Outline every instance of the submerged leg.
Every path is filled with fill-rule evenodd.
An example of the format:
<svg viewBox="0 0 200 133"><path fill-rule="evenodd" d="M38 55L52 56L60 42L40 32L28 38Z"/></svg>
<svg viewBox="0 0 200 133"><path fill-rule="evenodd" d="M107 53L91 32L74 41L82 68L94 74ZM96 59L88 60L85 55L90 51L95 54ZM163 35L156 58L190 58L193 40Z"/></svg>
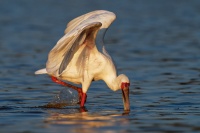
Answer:
<svg viewBox="0 0 200 133"><path fill-rule="evenodd" d="M60 80L55 77L51 76L52 81L61 85L66 86L73 89L77 91L79 96L79 103L81 107L84 107L84 105L86 101L87 96L85 92L84 94L82 91L82 88L77 87L67 83Z"/></svg>

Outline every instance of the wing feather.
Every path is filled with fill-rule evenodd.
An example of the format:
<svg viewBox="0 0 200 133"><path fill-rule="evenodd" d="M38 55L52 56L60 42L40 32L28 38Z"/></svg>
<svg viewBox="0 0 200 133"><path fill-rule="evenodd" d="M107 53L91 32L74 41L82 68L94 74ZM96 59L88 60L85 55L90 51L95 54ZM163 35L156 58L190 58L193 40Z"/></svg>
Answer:
<svg viewBox="0 0 200 133"><path fill-rule="evenodd" d="M68 23L66 28L64 32L65 34L69 32L75 28L79 25L84 21L87 20L95 22L101 22L102 24L101 28L108 28L109 25L116 19L116 15L114 13L104 10L95 10L97 11L93 11L80 16L72 20Z"/></svg>
<svg viewBox="0 0 200 133"><path fill-rule="evenodd" d="M68 64L71 60L75 52L78 50L79 46L80 45L81 45L86 38L86 33L84 32L82 32L76 39L73 44L70 48L69 47L67 51L66 49L66 51L63 56L64 56L64 57L60 66L59 70L59 74L61 74L63 70L64 71L65 70Z"/></svg>
<svg viewBox="0 0 200 133"><path fill-rule="evenodd" d="M78 49L81 44L85 41L87 34L86 36L86 31L88 31L88 33L92 32L93 30L97 30L96 31L100 28L102 24L99 22L92 22L88 23L83 23L78 26L74 29L66 34L59 40L55 46L50 52L48 58L47 65L46 63L47 72L52 75L58 76L64 71L71 60L73 56ZM96 38L93 38L93 42L94 40Z"/></svg>

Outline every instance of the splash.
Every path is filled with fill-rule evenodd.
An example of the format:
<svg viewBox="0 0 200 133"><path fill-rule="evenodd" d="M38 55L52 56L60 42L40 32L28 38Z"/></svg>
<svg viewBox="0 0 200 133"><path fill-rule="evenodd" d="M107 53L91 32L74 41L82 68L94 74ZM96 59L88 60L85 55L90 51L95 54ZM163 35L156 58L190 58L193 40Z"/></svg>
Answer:
<svg viewBox="0 0 200 133"><path fill-rule="evenodd" d="M61 90L53 99L53 100L46 105L45 106L45 107L50 108L62 108L66 106L72 106L77 105L77 104L79 101L79 99L77 91L73 90L69 88L65 88Z"/></svg>

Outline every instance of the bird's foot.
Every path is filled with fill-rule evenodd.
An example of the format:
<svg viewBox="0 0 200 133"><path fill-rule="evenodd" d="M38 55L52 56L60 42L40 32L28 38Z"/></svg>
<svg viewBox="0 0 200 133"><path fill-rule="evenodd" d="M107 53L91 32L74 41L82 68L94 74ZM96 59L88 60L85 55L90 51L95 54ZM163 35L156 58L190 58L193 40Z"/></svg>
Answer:
<svg viewBox="0 0 200 133"><path fill-rule="evenodd" d="M89 111L84 107L80 107L80 109L79 109L81 113Z"/></svg>

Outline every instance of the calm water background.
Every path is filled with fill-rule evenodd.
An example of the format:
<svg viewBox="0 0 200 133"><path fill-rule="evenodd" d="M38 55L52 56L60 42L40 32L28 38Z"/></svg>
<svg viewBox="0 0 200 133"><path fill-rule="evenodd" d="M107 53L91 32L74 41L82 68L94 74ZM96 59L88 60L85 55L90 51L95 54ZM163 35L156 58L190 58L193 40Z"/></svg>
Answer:
<svg viewBox="0 0 200 133"><path fill-rule="evenodd" d="M96 1L92 0L83 1L73 0L0 0L0 93L0 132L36 133L77 132L81 133L88 132L145 132L160 133L173 132L175 133L200 132L200 43L200 1L196 0L170 0L166 1L162 0L148 0L144 1L126 0L121 1L107 0ZM80 113L79 106L70 106L59 109L42 107L51 101L64 88L52 82L48 76L44 75L34 75L35 70L45 67L48 53L62 35L68 21L80 15L98 9L104 9L112 11L116 13L117 19L111 26L106 35L105 41L107 45L107 49L114 59L117 65L119 73L127 74L131 81L130 93L131 107L131 111L129 115L122 115L123 111L123 107L120 92L113 92L107 88L104 82L94 82L91 86L88 92L88 99L86 105L88 112Z"/></svg>

